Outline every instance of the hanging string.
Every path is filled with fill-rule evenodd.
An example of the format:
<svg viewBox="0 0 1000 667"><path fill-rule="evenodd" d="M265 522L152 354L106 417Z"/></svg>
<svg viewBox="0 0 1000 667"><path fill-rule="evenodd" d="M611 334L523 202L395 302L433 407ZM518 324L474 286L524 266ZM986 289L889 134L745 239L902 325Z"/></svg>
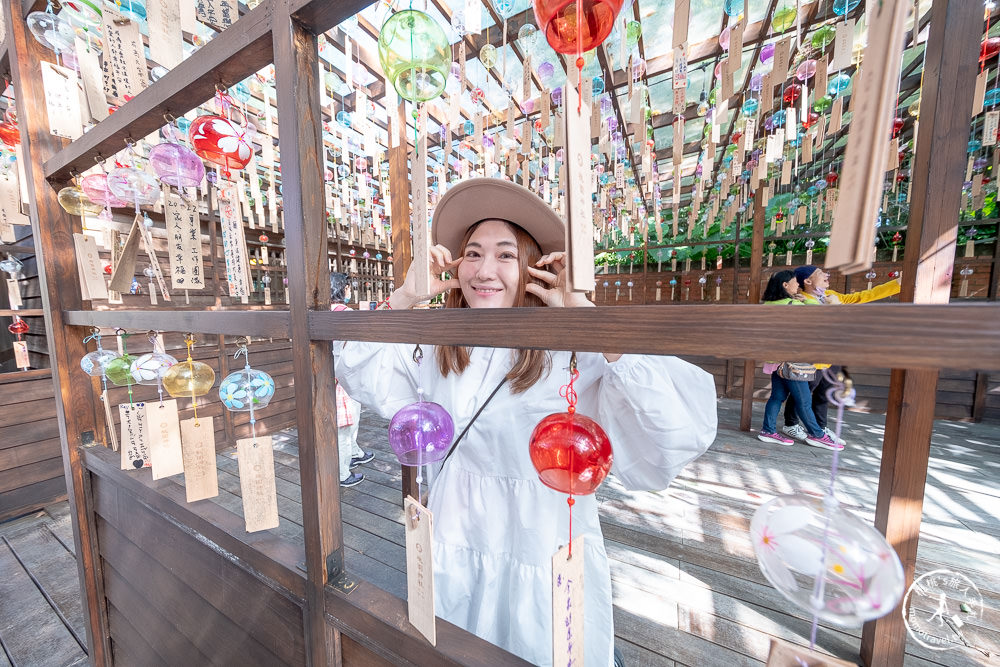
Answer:
<svg viewBox="0 0 1000 667"><path fill-rule="evenodd" d="M127 339L131 334L122 329L117 329L116 334L120 337L122 345L122 357L126 358L128 357L127 346ZM131 377L131 373L127 372L126 380L130 407L133 405L133 395Z"/></svg>
<svg viewBox="0 0 1000 667"><path fill-rule="evenodd" d="M251 428L251 437L253 441L253 446L257 447L255 426L256 420L254 409L254 405L253 390L251 384L252 378L248 352L249 339L246 337L241 337L238 341L239 348L234 355L234 359L239 359L242 355L245 360L244 372L246 379L246 384L248 396L249 420Z"/></svg>
<svg viewBox="0 0 1000 667"><path fill-rule="evenodd" d="M159 343L156 331L152 330L147 334L147 338L152 346L154 356L152 360L156 361L155 353L159 352L165 354L165 350ZM163 395L162 376L157 366L156 372L157 374L157 388L159 400L159 407L164 408L163 399Z"/></svg>
<svg viewBox="0 0 1000 667"><path fill-rule="evenodd" d="M577 30L577 55L576 64L578 72L577 91L577 99L578 103L577 114L581 114L582 108L582 70L584 66L584 59L582 55L582 22L580 18L582 15L582 0L576 0Z"/></svg>
<svg viewBox="0 0 1000 667"><path fill-rule="evenodd" d="M853 405L854 392L851 379L846 377L842 373L834 376L830 369L823 369L823 374L832 386L826 393L828 401L838 407L834 430L835 439L839 440L842 426L845 405ZM815 610L822 606L825 592L825 575L827 554L828 550L823 548L817 575L814 584L811 602ZM825 509L831 509L838 504L834 492L839 464L839 450L835 449L833 452L829 484L825 495L822 500ZM818 613L813 611L810 635L810 649L815 648L819 619ZM831 527L829 515L827 512L821 545L827 545Z"/></svg>
<svg viewBox="0 0 1000 667"><path fill-rule="evenodd" d="M420 502L421 492L420 486L423 482L422 471L422 454L424 450L423 442L421 442L422 430L418 429L416 433L417 443L417 475L416 479L417 487L417 501ZM422 367L421 363L423 359L423 352L419 344L416 344L413 353L412 358L417 367L417 372L418 384L417 389L418 399L419 403L424 401L424 389L420 380Z"/></svg>
<svg viewBox="0 0 1000 667"><path fill-rule="evenodd" d="M568 383L560 388L559 395L567 400L568 405L567 412L571 414L575 414L578 397L577 393L573 385L580 375L577 365L576 353L572 352L569 366L570 374L570 378ZM573 507L575 503L572 492L572 485L570 485L570 492L567 502L569 509L569 536L568 559L572 559L572 554L573 534L572 529ZM571 450L570 470L574 469L575 450Z"/></svg>
<svg viewBox="0 0 1000 667"><path fill-rule="evenodd" d="M192 347L195 341L192 333L187 333L184 340L187 348L187 357L186 361L189 371L189 385L191 388L192 407L194 416L194 423L195 427L200 426L197 413L197 405L196 396L194 392L193 369Z"/></svg>

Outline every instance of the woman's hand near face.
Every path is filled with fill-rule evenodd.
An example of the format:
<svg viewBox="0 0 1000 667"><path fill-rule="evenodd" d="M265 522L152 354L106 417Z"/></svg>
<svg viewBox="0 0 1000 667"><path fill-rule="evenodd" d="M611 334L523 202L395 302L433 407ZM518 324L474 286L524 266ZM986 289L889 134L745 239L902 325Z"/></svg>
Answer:
<svg viewBox="0 0 1000 667"><path fill-rule="evenodd" d="M408 309L419 303L426 301L453 288L459 288L459 282L456 276L445 280L441 280L441 274L448 272L454 275L455 269L463 259L453 260L450 251L441 244L430 247L428 256L430 267L430 294L416 294L416 271L408 270L403 284L393 292L389 299L389 303L392 309L397 310Z"/></svg>
<svg viewBox="0 0 1000 667"><path fill-rule="evenodd" d="M587 299L584 293L576 292L569 289L566 261L566 253L561 251L542 256L536 263L535 267L528 267L529 275L545 283L548 287L534 283L528 283L525 288L527 292L537 296L549 307L582 307L595 305Z"/></svg>

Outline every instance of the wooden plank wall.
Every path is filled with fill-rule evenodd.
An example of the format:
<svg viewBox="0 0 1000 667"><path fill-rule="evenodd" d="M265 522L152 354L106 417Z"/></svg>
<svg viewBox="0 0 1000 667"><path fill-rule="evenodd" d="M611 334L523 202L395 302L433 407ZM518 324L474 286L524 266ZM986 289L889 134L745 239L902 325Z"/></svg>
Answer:
<svg viewBox="0 0 1000 667"><path fill-rule="evenodd" d="M257 576L236 558L230 558L198 537L115 482L92 473L92 484L99 546L109 612L112 648L116 664L168 665L182 661L186 664L302 665L306 663L301 602L280 587Z"/></svg>
<svg viewBox="0 0 1000 667"><path fill-rule="evenodd" d="M0 521L31 511L67 497L51 373L47 370L0 374Z"/></svg>

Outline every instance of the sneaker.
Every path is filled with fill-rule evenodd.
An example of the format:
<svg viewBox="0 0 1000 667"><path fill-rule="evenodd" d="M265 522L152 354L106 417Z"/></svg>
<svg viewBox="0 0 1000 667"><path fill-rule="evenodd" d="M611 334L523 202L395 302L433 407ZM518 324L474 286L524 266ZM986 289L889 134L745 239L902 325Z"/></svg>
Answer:
<svg viewBox="0 0 1000 667"><path fill-rule="evenodd" d="M365 480L364 474L353 473L346 479L341 481L340 484L341 487L347 488L355 486L359 484Z"/></svg>
<svg viewBox="0 0 1000 667"><path fill-rule="evenodd" d="M786 435L796 440L802 441L804 442L808 436L808 433L801 424L797 424L789 426L784 426L781 431Z"/></svg>
<svg viewBox="0 0 1000 667"><path fill-rule="evenodd" d="M762 441L765 442L789 446L794 444L793 440L777 433L769 433L762 431L757 434L757 438Z"/></svg>
<svg viewBox="0 0 1000 667"><path fill-rule="evenodd" d="M363 453L363 455L359 457L352 457L350 464L350 469L354 470L353 469L360 465L365 464L372 461L375 457L373 451L368 453Z"/></svg>
<svg viewBox="0 0 1000 667"><path fill-rule="evenodd" d="M833 440L830 436L825 433L820 437L808 436L805 441L807 445L834 450L841 450L844 448L844 444L839 444Z"/></svg>
<svg viewBox="0 0 1000 667"><path fill-rule="evenodd" d="M832 430L828 428L824 428L824 431L827 436L836 443L842 446L846 445L846 441L836 435Z"/></svg>

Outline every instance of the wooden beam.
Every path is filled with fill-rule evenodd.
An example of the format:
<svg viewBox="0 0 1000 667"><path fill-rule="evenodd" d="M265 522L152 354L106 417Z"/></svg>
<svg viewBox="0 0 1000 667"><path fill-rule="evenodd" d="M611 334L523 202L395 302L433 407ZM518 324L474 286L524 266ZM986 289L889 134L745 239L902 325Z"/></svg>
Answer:
<svg viewBox="0 0 1000 667"><path fill-rule="evenodd" d="M302 27L316 35L327 32L348 18L352 17L366 7L372 4L372 0L339 0L335 1L327 0L290 0L289 9L292 16Z"/></svg>
<svg viewBox="0 0 1000 667"><path fill-rule="evenodd" d="M255 307L250 309L236 310L114 310L96 311L70 310L65 313L65 323L70 326L115 328L119 326L128 330L188 332L207 334L243 335L278 338L288 338L290 330L290 319L288 311Z"/></svg>
<svg viewBox="0 0 1000 667"><path fill-rule="evenodd" d="M290 301L291 337L297 343L293 348L296 416L300 465L302 509L307 575L305 615L306 651L309 664L324 665L335 663L340 652L340 634L326 623L324 589L328 582L344 573L343 532L340 503L337 410L332 349L329 342L309 340L307 312L316 308L329 312L331 301L323 175L324 171L323 118L321 109L318 46L316 36L289 17L290 0L288 5L275 11L272 33L275 58L277 113L283 128L279 145L282 159L284 219Z"/></svg>
<svg viewBox="0 0 1000 667"><path fill-rule="evenodd" d="M125 147L127 139L139 140L167 123L164 115L180 116L210 99L219 84L232 86L269 64L272 59L270 32L273 0L268 0L249 12L198 50L197 57L188 58L81 137L45 161L44 172L46 177L56 182L65 182L76 172L82 172L93 166L96 157L113 155Z"/></svg>
<svg viewBox="0 0 1000 667"><path fill-rule="evenodd" d="M912 195L904 261L901 301L928 304L946 304L950 297L961 195L975 76L977 72L978 40L956 40L949 36L981 34L983 17L981 6L959 0L935 0L925 53L921 102L921 120L911 178ZM928 461L938 374L937 370L913 370L911 365L893 363L874 525L884 533L902 561L907 587L913 581ZM863 626L861 656L868 667L894 667L902 665L907 634L900 606L883 617ZM896 57L896 54L875 54L882 57Z"/></svg>
<svg viewBox="0 0 1000 667"><path fill-rule="evenodd" d="M2 8L8 32L6 41L15 90L25 166L26 185L31 197L30 218L39 273L38 277L56 401L56 410L81 591L88 652L92 665L110 665L113 660L109 636L108 613L90 491L90 479L81 461L82 447L96 445L103 439L104 429L97 419L98 407L93 393L77 389L91 385L90 379L80 368L79 361L87 351L80 331L67 327L62 310L82 308L72 234L79 230L78 222L60 207L56 192L46 181L42 166L43 160L62 148L65 141L50 134L40 63L52 56L27 31L21 2L4 2Z"/></svg>
<svg viewBox="0 0 1000 667"><path fill-rule="evenodd" d="M1000 351L995 344L1000 337L1000 307L993 304L911 305L875 303L859 308L788 309L782 312L783 336L773 339L773 312L759 305L690 305L683 308L630 306L598 307L594 309L445 309L433 311L310 312L309 338L317 340L349 340L563 350L593 351L677 355L705 355L720 358L810 358L818 362L901 367L1000 370ZM962 346L940 346L940 340L962 340ZM663 337L664 330L679 332L677 336Z"/></svg>
<svg viewBox="0 0 1000 667"><path fill-rule="evenodd" d="M763 203L763 187L758 189L754 196L753 223L751 246L748 304L754 305L760 303L761 293L760 284L766 209ZM740 430L747 432L751 430L754 382L756 362L754 358L748 358L744 360L743 377L743 388L741 398Z"/></svg>

